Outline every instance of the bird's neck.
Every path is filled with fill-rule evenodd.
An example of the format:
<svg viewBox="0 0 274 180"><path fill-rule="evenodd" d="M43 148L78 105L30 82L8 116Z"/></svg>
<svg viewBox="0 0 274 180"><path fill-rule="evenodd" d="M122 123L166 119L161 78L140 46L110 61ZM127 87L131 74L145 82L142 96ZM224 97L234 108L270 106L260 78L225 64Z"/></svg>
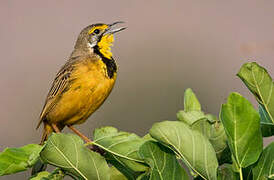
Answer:
<svg viewBox="0 0 274 180"><path fill-rule="evenodd" d="M72 52L70 56L70 58L76 57L79 56L88 56L92 54L93 52L93 50L89 49L87 48L89 47L83 48L84 47L80 48L75 48Z"/></svg>

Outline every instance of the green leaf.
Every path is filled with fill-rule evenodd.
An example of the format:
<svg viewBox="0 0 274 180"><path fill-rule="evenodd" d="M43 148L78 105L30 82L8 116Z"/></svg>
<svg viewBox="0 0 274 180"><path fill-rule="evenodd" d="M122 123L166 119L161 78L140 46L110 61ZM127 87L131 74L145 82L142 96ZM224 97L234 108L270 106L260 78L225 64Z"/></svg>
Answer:
<svg viewBox="0 0 274 180"><path fill-rule="evenodd" d="M220 116L225 129L226 134L228 138L228 143L235 161L240 169L248 166L252 164L257 161L262 150L263 146L263 142L260 130L260 120L258 112L253 108L252 104L238 93L231 93L228 98L227 103L222 105Z"/></svg>
<svg viewBox="0 0 274 180"><path fill-rule="evenodd" d="M240 172L240 168L235 159L233 155L231 156L232 162L232 167L233 171L239 173Z"/></svg>
<svg viewBox="0 0 274 180"><path fill-rule="evenodd" d="M147 171L148 167L143 163L145 163L143 159L138 155L138 151L140 147L146 140L132 133L122 132L123 131L118 132L117 128L111 127L102 127L104 128L99 128L95 129L94 134L94 139L93 144L103 149L112 155L113 160L118 161L121 165L125 166L130 169L137 172L142 172Z"/></svg>
<svg viewBox="0 0 274 180"><path fill-rule="evenodd" d="M119 160L121 159L117 158L118 157L111 154L109 152L106 156L107 162L112 165L118 170L129 180L136 180L136 178L140 176L142 174L144 174L144 172L142 172L134 171L134 170L130 168L125 164L121 161Z"/></svg>
<svg viewBox="0 0 274 180"><path fill-rule="evenodd" d="M37 174L29 178L31 179L28 180L40 180L47 179L47 178L50 174L50 173L46 171L41 171L43 172L40 172Z"/></svg>
<svg viewBox="0 0 274 180"><path fill-rule="evenodd" d="M139 178L140 179L139 177L145 176L148 172L148 164L146 171L135 171L133 167L133 169L128 167L128 165L120 160L118 157L109 153L108 152L105 156L107 160L108 163L112 165L117 169L129 180L135 180ZM141 178L142 180L144 179L142 178Z"/></svg>
<svg viewBox="0 0 274 180"><path fill-rule="evenodd" d="M55 170L51 173L50 173L46 171L39 172L38 174L31 176L30 180L63 180L65 175L61 170L57 168L56 170Z"/></svg>
<svg viewBox="0 0 274 180"><path fill-rule="evenodd" d="M206 114L205 116L209 122L214 123L220 123L220 119L219 121L218 118L214 115L210 114Z"/></svg>
<svg viewBox="0 0 274 180"><path fill-rule="evenodd" d="M177 114L177 119L189 125L200 132L209 139L215 150L219 159L223 150L227 147L226 140L227 139L224 130L222 123L218 120L216 116L210 114L206 114L206 116L201 110L201 106L198 100L195 95L190 88L185 91L185 97L184 102L185 110L183 111L179 111Z"/></svg>
<svg viewBox="0 0 274 180"><path fill-rule="evenodd" d="M253 180L267 180L267 178L274 178L274 142L273 142L267 146L263 151L258 161L255 165L252 170L253 174Z"/></svg>
<svg viewBox="0 0 274 180"><path fill-rule="evenodd" d="M11 174L22 171L26 170L34 165L34 163L38 160L39 154L42 148L42 146L35 144L31 144L18 148L7 148L2 152L0 154L0 176Z"/></svg>
<svg viewBox="0 0 274 180"><path fill-rule="evenodd" d="M217 170L218 164L216 156L214 149L207 138L197 131L192 129L187 125L181 122L175 121L163 121L165 122L155 123L150 130L150 133L152 137L167 146L175 150L175 153L179 155L187 165L193 169L197 173L205 179L211 180L212 179L217 179Z"/></svg>
<svg viewBox="0 0 274 180"><path fill-rule="evenodd" d="M261 126L262 136L265 137L269 137L274 135L274 124L270 123L272 124L268 123L265 123L261 122Z"/></svg>
<svg viewBox="0 0 274 180"><path fill-rule="evenodd" d="M264 107L265 106L263 106L259 104L259 108L257 109L259 109L259 113L261 122L266 123L268 123L273 124L269 115L266 111Z"/></svg>
<svg viewBox="0 0 274 180"><path fill-rule="evenodd" d="M110 180L127 180L127 178L119 171L113 166L110 168Z"/></svg>
<svg viewBox="0 0 274 180"><path fill-rule="evenodd" d="M263 137L268 137L274 135L274 124L272 123L270 118L264 107L261 105L259 105L259 111L261 122L261 129Z"/></svg>
<svg viewBox="0 0 274 180"><path fill-rule="evenodd" d="M189 88L185 90L184 97L184 110L185 112L192 111L201 111L201 107L200 103L197 98L193 91L191 91L193 90Z"/></svg>
<svg viewBox="0 0 274 180"><path fill-rule="evenodd" d="M156 141L156 140L152 138L150 134L147 134L141 138L146 141L152 140L150 141Z"/></svg>
<svg viewBox="0 0 274 180"><path fill-rule="evenodd" d="M258 63L253 62L251 63L247 63L242 66L238 74L237 74L246 85L248 88L254 95L259 103L264 107L270 118L272 123L274 123L274 83L271 77L268 73L267 70L257 64Z"/></svg>
<svg viewBox="0 0 274 180"><path fill-rule="evenodd" d="M76 176L80 179L84 179L86 180L90 179L94 180L98 179L99 180L109 179L110 177L109 173L109 168L104 158L97 153L92 151L85 147L83 142L80 137L72 134L68 134L58 133L57 134L53 133L49 138L43 149L40 154L41 158L44 162L60 168L64 171L72 174Z"/></svg>
<svg viewBox="0 0 274 180"><path fill-rule="evenodd" d="M181 180L188 179L188 176L184 169L181 166L177 160L175 155L174 152L157 142L153 141L148 141L141 146L139 152L140 156L149 164L151 169L150 180Z"/></svg>
<svg viewBox="0 0 274 180"><path fill-rule="evenodd" d="M193 124L193 123L202 118L205 118L205 116L203 112L201 110L201 106L196 96L193 91L189 88L185 90L184 97L184 110L179 111L177 114L177 116L178 120L182 121L189 125Z"/></svg>
<svg viewBox="0 0 274 180"><path fill-rule="evenodd" d="M179 120L189 125L190 125L201 119L206 118L206 117L202 111L187 111L189 112L183 111L179 111L177 114L177 116L178 120Z"/></svg>
<svg viewBox="0 0 274 180"><path fill-rule="evenodd" d="M218 172L218 180L238 180L239 176L238 178L238 174L235 173L232 169L232 165L230 164L223 164L223 165L219 167Z"/></svg>
<svg viewBox="0 0 274 180"><path fill-rule="evenodd" d="M201 119L193 123L191 127L196 130L200 132L206 137L208 138L214 149L217 155L218 159L222 157L220 156L227 146L226 142L227 140L223 125L218 121L212 124L208 119L204 118Z"/></svg>

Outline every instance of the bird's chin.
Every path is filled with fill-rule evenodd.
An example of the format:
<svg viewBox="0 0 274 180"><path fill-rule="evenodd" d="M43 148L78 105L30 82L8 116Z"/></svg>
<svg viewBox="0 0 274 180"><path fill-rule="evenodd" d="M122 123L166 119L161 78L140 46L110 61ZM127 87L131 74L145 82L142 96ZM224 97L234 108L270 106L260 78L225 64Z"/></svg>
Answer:
<svg viewBox="0 0 274 180"><path fill-rule="evenodd" d="M90 48L94 48L97 44L96 42L92 43L88 43L88 45Z"/></svg>

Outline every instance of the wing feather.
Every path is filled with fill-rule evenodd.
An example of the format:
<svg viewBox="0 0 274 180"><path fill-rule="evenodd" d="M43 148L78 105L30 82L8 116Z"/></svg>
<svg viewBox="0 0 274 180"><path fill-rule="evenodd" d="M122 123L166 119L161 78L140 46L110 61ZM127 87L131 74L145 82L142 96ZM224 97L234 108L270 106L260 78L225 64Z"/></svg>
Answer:
<svg viewBox="0 0 274 180"><path fill-rule="evenodd" d="M70 82L70 77L71 73L73 70L73 63L70 62L72 61L68 61L61 69L57 74L55 79L54 80L50 90L48 94L42 111L40 115L40 119L38 124L36 128L40 128L39 127L45 118L46 116L58 102L61 95L68 86Z"/></svg>

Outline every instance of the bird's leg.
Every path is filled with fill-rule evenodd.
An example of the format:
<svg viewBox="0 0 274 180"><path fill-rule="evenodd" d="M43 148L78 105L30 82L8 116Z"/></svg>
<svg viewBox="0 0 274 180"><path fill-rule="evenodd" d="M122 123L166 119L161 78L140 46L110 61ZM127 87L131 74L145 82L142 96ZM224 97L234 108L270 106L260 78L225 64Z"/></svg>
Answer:
<svg viewBox="0 0 274 180"><path fill-rule="evenodd" d="M87 137L80 132L72 126L68 126L70 125L67 126L76 134L80 137L87 143L91 143L92 141ZM89 147L91 150L99 153L102 155L106 154L104 153L106 152L102 149L94 145L93 145Z"/></svg>
<svg viewBox="0 0 274 180"><path fill-rule="evenodd" d="M84 135L72 126L70 125L67 126L76 134L80 137L87 143L93 142L89 139L89 138Z"/></svg>
<svg viewBox="0 0 274 180"><path fill-rule="evenodd" d="M51 124L52 127L56 133L60 133L60 131L58 127L57 128L56 124Z"/></svg>

